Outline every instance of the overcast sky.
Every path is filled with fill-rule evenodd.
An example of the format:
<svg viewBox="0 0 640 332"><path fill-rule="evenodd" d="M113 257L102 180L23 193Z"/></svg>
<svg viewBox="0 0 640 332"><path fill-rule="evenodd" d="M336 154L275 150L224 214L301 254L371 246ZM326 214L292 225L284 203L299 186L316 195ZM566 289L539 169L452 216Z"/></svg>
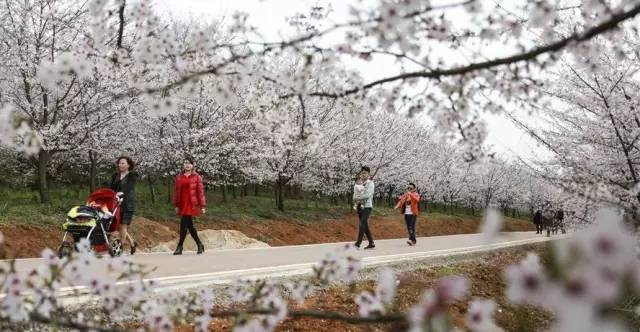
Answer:
<svg viewBox="0 0 640 332"><path fill-rule="evenodd" d="M195 19L211 21L224 16L231 16L236 10L249 13L248 23L257 27L265 39L271 41L286 38L292 31L285 21L285 17L291 16L297 13L307 13L312 5L330 3L333 9L330 20L337 22L345 22L348 18L348 4L355 1L336 0L332 1L322 0L206 0L154 0L155 8L163 15L179 19ZM510 159L519 156L529 159L543 152L528 135L502 116L494 116L488 114L484 117L488 124L489 132L487 144L492 146L494 151L501 155ZM371 63L356 61L349 61L344 65L359 70L366 81L372 80L397 71L396 64L390 59L377 58ZM525 118L526 114L516 113Z"/></svg>

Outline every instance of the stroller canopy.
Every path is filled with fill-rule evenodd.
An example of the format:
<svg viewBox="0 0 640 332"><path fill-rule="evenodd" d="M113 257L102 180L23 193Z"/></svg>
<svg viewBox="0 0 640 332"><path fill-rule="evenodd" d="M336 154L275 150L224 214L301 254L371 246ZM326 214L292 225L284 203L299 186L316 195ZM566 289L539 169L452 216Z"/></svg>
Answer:
<svg viewBox="0 0 640 332"><path fill-rule="evenodd" d="M120 223L120 215L118 199L117 200L116 192L108 188L99 188L89 195L87 202L88 204L94 202L101 206L105 206L114 216L114 222L111 223L109 230L110 233L117 230Z"/></svg>

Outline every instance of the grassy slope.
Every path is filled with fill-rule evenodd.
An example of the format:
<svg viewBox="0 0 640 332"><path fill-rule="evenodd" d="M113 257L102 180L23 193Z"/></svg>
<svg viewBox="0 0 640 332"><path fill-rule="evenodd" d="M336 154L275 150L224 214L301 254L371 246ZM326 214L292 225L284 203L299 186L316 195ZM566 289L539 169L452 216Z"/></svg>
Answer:
<svg viewBox="0 0 640 332"><path fill-rule="evenodd" d="M285 200L285 212L279 211L275 208L274 200L271 194L261 192L259 196L250 195L245 197L239 195L234 200L231 194L227 193L227 201L223 202L222 195L218 192L207 192L208 206L207 221L222 220L230 221L239 220L293 220L309 222L338 218L351 212L347 204L333 205L323 198L289 199ZM0 223L9 224L14 222L38 225L59 224L70 207L83 203L89 193L86 188L68 187L54 187L51 191L51 202L47 204L39 204L37 192L24 189L20 190L8 188L0 188ZM136 198L136 215L157 221L173 220L175 216L173 208L168 202L166 191L159 193L155 204L151 200L147 186L140 185L137 189ZM458 210L446 214L438 212L429 214L436 218L446 218L452 215L463 216L468 216L467 211ZM379 206L375 208L377 216L388 216L396 214L391 208Z"/></svg>

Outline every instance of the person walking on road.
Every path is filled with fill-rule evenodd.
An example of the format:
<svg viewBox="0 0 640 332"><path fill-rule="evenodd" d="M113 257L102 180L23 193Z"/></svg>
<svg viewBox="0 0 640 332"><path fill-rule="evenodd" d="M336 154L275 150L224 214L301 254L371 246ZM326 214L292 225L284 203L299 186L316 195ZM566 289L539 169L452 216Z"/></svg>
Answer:
<svg viewBox="0 0 640 332"><path fill-rule="evenodd" d="M133 172L135 165L134 161L130 157L122 156L117 159L116 162L117 172L112 175L110 183L110 188L122 199L120 207L120 223L118 231L120 236L120 240L123 247L127 239L130 241L130 253L131 255L135 254L137 247L137 243L128 231L132 221L134 210L135 187L138 176L136 172Z"/></svg>
<svg viewBox="0 0 640 332"><path fill-rule="evenodd" d="M194 219L202 213L206 213L206 204L202 177L195 171L193 161L187 157L183 162L183 171L176 177L174 191L174 197L173 201L176 212L181 218L179 233L179 240L174 255L182 255L184 241L188 231L197 245L197 254L202 254L204 251L204 246L198 236L197 231L194 226Z"/></svg>
<svg viewBox="0 0 640 332"><path fill-rule="evenodd" d="M542 234L543 228L542 212L539 210L537 210L534 215L533 218L533 223L535 224L536 230L536 234Z"/></svg>
<svg viewBox="0 0 640 332"><path fill-rule="evenodd" d="M415 228L417 219L419 211L419 206L420 196L416 189L416 185L413 183L409 183L406 191L400 198L394 209L399 209L404 216L405 221L408 233L408 238L407 244L411 246L417 244Z"/></svg>
<svg viewBox="0 0 640 332"><path fill-rule="evenodd" d="M550 201L546 201L544 205L541 214L542 212L542 225L543 229L546 229L547 237L551 237L551 232L553 227L553 223L554 213L552 209L552 206Z"/></svg>
<svg viewBox="0 0 640 332"><path fill-rule="evenodd" d="M359 227L357 240L354 245L359 249L365 234L370 244L363 249L371 249L375 248L374 241L369 228L368 221L373 209L373 198L375 190L375 186L373 180L370 179L370 168L366 166L363 166L359 174L359 181L354 187L353 201L357 208L359 223ZM356 190L359 185L364 186L364 190Z"/></svg>
<svg viewBox="0 0 640 332"><path fill-rule="evenodd" d="M564 222L564 211L561 207L561 209L557 210L555 216L556 221L557 219L558 227L559 227L562 234L566 234L566 230Z"/></svg>

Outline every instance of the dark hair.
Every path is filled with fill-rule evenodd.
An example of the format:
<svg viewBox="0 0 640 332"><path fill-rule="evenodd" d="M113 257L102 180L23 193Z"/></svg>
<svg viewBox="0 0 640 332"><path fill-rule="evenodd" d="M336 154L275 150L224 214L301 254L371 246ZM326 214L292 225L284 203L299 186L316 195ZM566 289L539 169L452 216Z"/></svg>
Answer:
<svg viewBox="0 0 640 332"><path fill-rule="evenodd" d="M116 165L119 164L120 161L124 159L127 163L129 166L129 171L132 171L135 167L135 163L130 157L126 156L119 156L116 161Z"/></svg>
<svg viewBox="0 0 640 332"><path fill-rule="evenodd" d="M369 173L370 173L370 168L367 166L362 166L361 168L361 172L364 171L365 171Z"/></svg>
<svg viewBox="0 0 640 332"><path fill-rule="evenodd" d="M185 157L184 159L183 157L183 162L188 162L193 165L195 165L194 162L193 158L189 157Z"/></svg>
<svg viewBox="0 0 640 332"><path fill-rule="evenodd" d="M409 181L409 185L413 187L414 189L418 187L414 184L416 183L410 182Z"/></svg>

